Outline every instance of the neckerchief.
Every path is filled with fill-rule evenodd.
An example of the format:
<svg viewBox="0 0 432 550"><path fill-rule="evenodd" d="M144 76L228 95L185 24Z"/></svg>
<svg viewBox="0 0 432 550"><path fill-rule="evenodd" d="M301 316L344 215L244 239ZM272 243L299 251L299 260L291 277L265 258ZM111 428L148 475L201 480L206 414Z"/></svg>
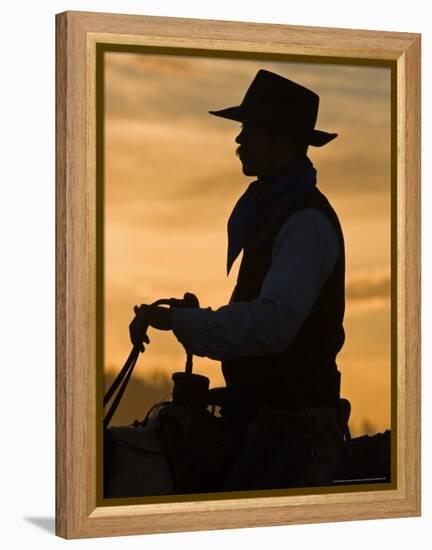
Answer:
<svg viewBox="0 0 432 550"><path fill-rule="evenodd" d="M301 197L313 190L316 184L316 170L308 157L304 156L291 162L282 175L270 181L260 180L253 181L236 203L228 221L228 228L227 274L229 274L231 267L249 239L257 240L261 236L253 234L253 221L258 209L270 222L278 218L285 212Z"/></svg>

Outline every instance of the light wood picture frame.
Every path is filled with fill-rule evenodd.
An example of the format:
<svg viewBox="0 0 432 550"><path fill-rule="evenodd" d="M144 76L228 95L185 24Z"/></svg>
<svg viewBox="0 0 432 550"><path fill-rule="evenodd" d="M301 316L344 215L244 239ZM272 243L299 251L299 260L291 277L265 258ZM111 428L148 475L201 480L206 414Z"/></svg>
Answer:
<svg viewBox="0 0 432 550"><path fill-rule="evenodd" d="M420 147L420 34L221 21L81 12L70 11L56 15L56 435L56 534L64 539L338 521L416 516L420 515ZM100 101L97 80L103 78L103 51L106 44L132 48L185 49L217 55L289 56L293 59L313 59L317 62L381 62L392 69L392 177L393 181L392 278L397 282L392 291L392 309L396 329L392 344L392 454L394 478L390 488L354 486L347 490L298 491L292 494L262 495L247 498L224 496L112 504L101 499L102 405L98 400L101 389L101 375L97 367L101 349L101 313L98 307L104 297L96 276L103 252L97 242L102 217L98 211L102 140L98 140L97 106Z"/></svg>

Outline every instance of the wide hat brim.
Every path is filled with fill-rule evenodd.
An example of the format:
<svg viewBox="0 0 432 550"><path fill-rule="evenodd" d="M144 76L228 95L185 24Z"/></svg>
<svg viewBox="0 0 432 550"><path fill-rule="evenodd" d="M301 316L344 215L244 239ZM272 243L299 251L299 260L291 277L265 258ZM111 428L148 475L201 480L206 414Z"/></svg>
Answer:
<svg viewBox="0 0 432 550"><path fill-rule="evenodd" d="M210 114L239 122L243 122L247 120L255 120L261 122L267 122L259 119L256 117L246 114L242 105L239 105L219 110L213 110L208 112ZM320 147L328 143L337 137L338 133L331 133L315 129L306 131L306 135L302 133L302 137L306 139L309 145ZM297 128L290 128L289 124L286 124L287 132L291 132L295 135L300 133Z"/></svg>

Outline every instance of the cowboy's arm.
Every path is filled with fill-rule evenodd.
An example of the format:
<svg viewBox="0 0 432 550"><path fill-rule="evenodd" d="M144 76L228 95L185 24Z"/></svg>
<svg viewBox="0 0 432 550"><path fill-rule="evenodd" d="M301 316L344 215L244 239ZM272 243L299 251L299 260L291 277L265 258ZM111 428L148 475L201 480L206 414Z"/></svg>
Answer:
<svg viewBox="0 0 432 550"><path fill-rule="evenodd" d="M339 253L339 241L336 231L324 214L315 209L307 209L293 215L283 227L274 242L272 264L264 280L260 296L248 302L231 303L216 310L208 308L186 309L173 308L172 317L172 328L178 340L193 354L219 360L230 360L240 356L261 355L282 351L290 344L305 320L323 284L333 269Z"/></svg>

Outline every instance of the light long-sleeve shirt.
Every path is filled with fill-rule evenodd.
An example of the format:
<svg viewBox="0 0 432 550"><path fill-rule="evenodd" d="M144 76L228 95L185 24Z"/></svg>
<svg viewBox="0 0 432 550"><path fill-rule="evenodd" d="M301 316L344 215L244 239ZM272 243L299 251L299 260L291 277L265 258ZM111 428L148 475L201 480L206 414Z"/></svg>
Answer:
<svg viewBox="0 0 432 550"><path fill-rule="evenodd" d="M250 355L264 355L284 351L292 341L301 327L312 307L324 283L334 268L340 249L339 239L336 230L326 216L317 209L309 208L300 211L291 216L278 233L274 241L272 251L272 262L263 282L259 298L248 301L230 303L215 310L209 308L173 308L173 333L188 351L198 356L204 356L217 360L224 361Z"/></svg>

